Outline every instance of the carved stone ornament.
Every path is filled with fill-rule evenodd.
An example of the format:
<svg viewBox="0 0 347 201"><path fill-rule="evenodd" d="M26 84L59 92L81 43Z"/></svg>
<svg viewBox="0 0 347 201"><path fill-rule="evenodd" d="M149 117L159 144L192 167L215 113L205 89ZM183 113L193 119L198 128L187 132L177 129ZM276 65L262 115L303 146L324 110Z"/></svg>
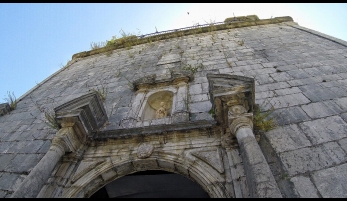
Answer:
<svg viewBox="0 0 347 201"><path fill-rule="evenodd" d="M165 107L165 102L161 102L160 104L160 108L157 109L156 114L156 118L165 118L167 116L166 105Z"/></svg>
<svg viewBox="0 0 347 201"><path fill-rule="evenodd" d="M151 155L154 149L153 145L146 143L142 143L144 144L141 144L138 148L137 154L138 158L142 159L147 158Z"/></svg>

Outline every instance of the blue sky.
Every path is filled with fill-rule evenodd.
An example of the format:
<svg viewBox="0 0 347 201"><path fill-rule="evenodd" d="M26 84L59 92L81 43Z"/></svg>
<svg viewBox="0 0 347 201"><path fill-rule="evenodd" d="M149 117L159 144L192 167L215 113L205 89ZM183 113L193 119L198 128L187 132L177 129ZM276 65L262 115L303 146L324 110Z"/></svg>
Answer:
<svg viewBox="0 0 347 201"><path fill-rule="evenodd" d="M90 42L103 42L111 39L113 35L121 36L120 29L127 33L144 34L190 26L196 23L202 24L213 21L220 22L229 17L255 14L261 19L267 19L273 17L290 16L300 25L329 35L347 41L347 3L304 4L284 3L277 4L233 3L224 4L220 3L214 4L191 4L165 3L161 4L149 3L141 4L137 3L89 4L72 4L66 3L54 4L46 3L42 4L6 3L0 3L0 36L2 43L0 50L0 103L4 102L8 91L14 94L18 98L65 65L75 53L90 50Z"/></svg>

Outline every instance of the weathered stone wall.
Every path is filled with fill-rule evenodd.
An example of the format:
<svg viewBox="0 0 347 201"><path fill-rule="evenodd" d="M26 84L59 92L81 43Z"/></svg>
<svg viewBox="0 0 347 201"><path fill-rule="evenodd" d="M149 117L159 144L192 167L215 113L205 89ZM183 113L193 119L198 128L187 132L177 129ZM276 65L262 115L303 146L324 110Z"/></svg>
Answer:
<svg viewBox="0 0 347 201"><path fill-rule="evenodd" d="M240 75L255 78L255 101L265 109L275 108L274 114L279 127L262 135L260 144L271 168L283 197L346 197L347 191L345 187L347 171L346 167L347 155L347 43L342 41L301 27L290 21L277 24L269 24L236 28L203 33L163 40L115 50L110 54L98 54L74 59L65 67L20 98L16 109L0 118L0 197L10 197L18 188L22 182L49 149L52 139L57 131L47 126L44 111L51 112L57 106L94 90L107 89L107 97L103 103L108 116L108 123L100 130L105 132L124 128L123 120L129 118L136 95L131 82L147 75L155 74L161 79L169 78L170 70L181 68L194 73L194 79L188 83L188 98L186 102L190 113L188 121L213 120L211 113L212 106L210 98L207 73ZM233 184L234 191L231 195L237 194L235 184ZM107 147L103 147L100 155L104 154ZM239 168L237 160L232 168ZM58 197L60 189L53 189ZM60 178L63 183L69 178ZM138 127L146 126L139 122ZM98 184L103 182L93 180Z"/></svg>

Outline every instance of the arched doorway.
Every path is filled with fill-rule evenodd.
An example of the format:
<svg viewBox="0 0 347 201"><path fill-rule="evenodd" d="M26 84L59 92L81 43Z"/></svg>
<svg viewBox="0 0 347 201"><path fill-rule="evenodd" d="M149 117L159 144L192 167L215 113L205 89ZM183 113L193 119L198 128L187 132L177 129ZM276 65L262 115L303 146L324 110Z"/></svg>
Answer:
<svg viewBox="0 0 347 201"><path fill-rule="evenodd" d="M90 198L209 198L209 196L198 184L187 178L181 175L165 171L157 170L151 170L145 171L138 172L124 176L106 185L93 194Z"/></svg>

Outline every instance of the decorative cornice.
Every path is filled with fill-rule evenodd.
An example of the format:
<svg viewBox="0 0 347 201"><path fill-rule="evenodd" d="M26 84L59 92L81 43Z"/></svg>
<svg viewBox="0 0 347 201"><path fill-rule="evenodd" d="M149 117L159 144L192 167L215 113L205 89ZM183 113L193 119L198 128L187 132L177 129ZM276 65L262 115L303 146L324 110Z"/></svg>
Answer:
<svg viewBox="0 0 347 201"><path fill-rule="evenodd" d="M77 123L82 127L86 135L91 135L92 132L97 130L105 124L108 118L105 110L103 105L97 92L94 92L87 94L72 100L62 105L57 107L54 109L58 123L63 124L68 122Z"/></svg>
<svg viewBox="0 0 347 201"><path fill-rule="evenodd" d="M213 127L216 123L215 121L211 121L201 120L202 121L188 122L181 122L174 124L168 124L156 125L145 127L140 127L121 129L111 130L97 131L93 136L93 140L118 139L119 138L128 138L133 136L144 135L152 135L170 132L179 131L185 131L195 129L208 129Z"/></svg>
<svg viewBox="0 0 347 201"><path fill-rule="evenodd" d="M153 87L162 86L177 85L181 83L182 82L188 83L188 82L193 80L193 76L191 72L183 70L178 70L180 71L172 71L170 72L171 76L168 79L156 80L156 74L153 74L142 77L132 82L133 88L133 90L137 91L146 90L149 88Z"/></svg>
<svg viewBox="0 0 347 201"><path fill-rule="evenodd" d="M228 127L230 123L230 114L237 114L238 110L245 110L239 112L253 114L253 107L255 104L255 97L254 92L255 88L254 79L252 78L241 76L225 74L206 74L209 82L210 99L212 103L215 114L215 118L217 122L221 125Z"/></svg>

